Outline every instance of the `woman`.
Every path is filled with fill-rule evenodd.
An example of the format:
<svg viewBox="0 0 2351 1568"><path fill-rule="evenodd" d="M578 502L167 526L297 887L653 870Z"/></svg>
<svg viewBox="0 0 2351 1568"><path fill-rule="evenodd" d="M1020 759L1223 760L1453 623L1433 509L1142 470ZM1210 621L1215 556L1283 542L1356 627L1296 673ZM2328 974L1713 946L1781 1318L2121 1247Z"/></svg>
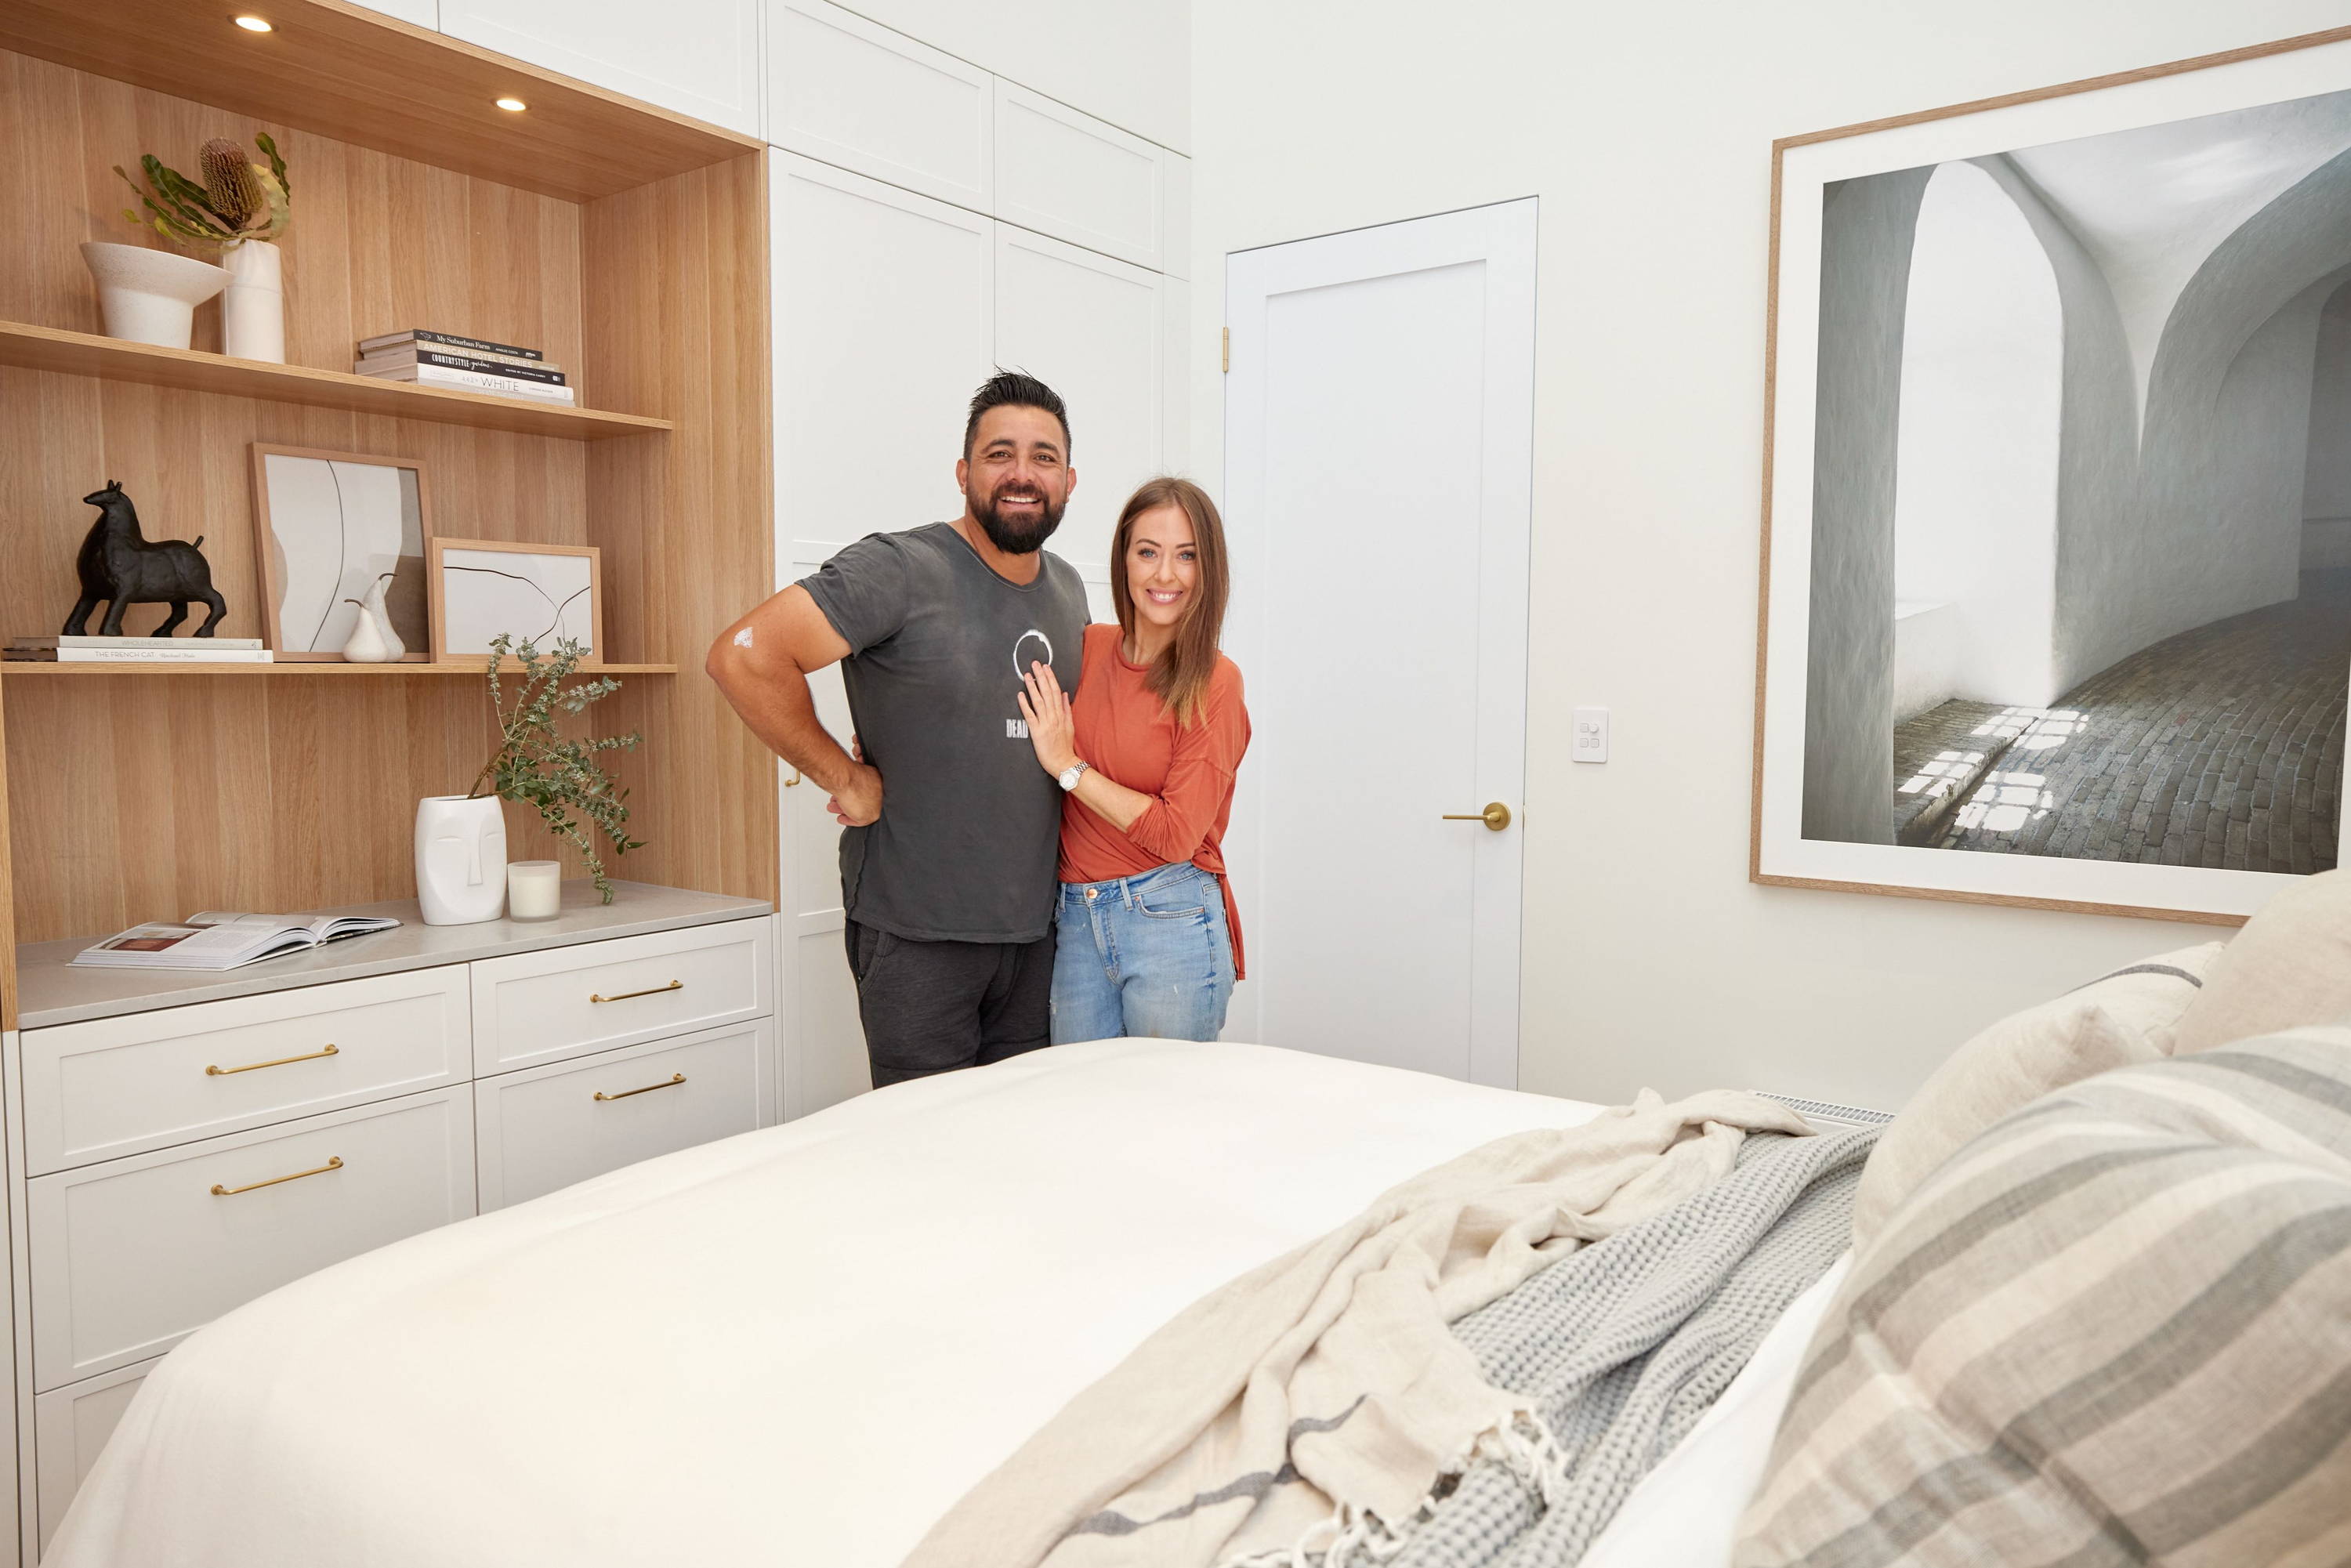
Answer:
<svg viewBox="0 0 2351 1568"><path fill-rule="evenodd" d="M1228 559L1220 517L1206 493L1186 480L1162 476L1145 483L1123 507L1113 540L1111 591L1118 622L1086 629L1080 686L1070 699L1040 663L1030 665L1020 704L1040 763L1067 791L1061 834L1058 940L1051 991L1051 1038L1054 1044L1128 1035L1211 1041L1220 1032L1234 984L1243 974L1241 936L1219 849L1249 730L1239 670L1217 646L1228 593Z"/></svg>

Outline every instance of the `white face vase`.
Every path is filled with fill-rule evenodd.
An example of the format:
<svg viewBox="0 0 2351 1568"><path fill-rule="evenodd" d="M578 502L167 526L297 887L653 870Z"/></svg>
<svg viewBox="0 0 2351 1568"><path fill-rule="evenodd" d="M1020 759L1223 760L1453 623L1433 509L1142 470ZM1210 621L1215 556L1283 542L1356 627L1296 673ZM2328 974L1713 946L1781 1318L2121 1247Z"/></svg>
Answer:
<svg viewBox="0 0 2351 1568"><path fill-rule="evenodd" d="M423 798L419 803L414 842L419 900L425 924L437 925L478 923L498 918L504 908L507 887L507 846L501 803L496 796L478 798L448 796Z"/></svg>

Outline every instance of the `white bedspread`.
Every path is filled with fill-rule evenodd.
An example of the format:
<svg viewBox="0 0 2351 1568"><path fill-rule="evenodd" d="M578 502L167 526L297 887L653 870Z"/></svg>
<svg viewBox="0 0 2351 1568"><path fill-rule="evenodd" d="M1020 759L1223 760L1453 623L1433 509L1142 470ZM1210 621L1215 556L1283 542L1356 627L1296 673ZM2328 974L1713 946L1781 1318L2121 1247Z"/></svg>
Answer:
<svg viewBox="0 0 2351 1568"><path fill-rule="evenodd" d="M1585 1120L1596 1107L1259 1047L1117 1041L1063 1048L864 1096L804 1120L657 1160L349 1261L257 1301L193 1335L149 1376L44 1560L52 1568L492 1568L820 1563L830 1568L894 1565L941 1512L1065 1402L1184 1305L1229 1278L1342 1222L1388 1186L1498 1135Z"/></svg>

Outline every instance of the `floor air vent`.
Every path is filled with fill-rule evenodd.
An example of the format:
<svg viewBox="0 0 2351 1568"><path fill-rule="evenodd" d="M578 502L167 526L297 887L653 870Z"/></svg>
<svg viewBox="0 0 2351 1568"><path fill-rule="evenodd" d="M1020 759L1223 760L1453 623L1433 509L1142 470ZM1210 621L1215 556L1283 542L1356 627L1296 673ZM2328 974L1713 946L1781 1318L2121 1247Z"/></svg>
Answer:
<svg viewBox="0 0 2351 1568"><path fill-rule="evenodd" d="M1765 1097L1777 1101L1795 1110L1814 1124L1826 1127L1853 1127L1883 1126L1894 1120L1893 1113L1822 1102L1808 1098L1766 1091L1756 1091Z"/></svg>

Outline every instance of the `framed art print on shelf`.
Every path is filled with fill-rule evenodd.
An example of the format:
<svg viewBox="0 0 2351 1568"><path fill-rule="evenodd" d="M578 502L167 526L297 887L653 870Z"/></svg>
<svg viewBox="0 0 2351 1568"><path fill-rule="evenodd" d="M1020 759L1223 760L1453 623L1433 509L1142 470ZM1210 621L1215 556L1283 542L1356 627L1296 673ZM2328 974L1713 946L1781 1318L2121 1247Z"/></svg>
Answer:
<svg viewBox="0 0 2351 1568"><path fill-rule="evenodd" d="M340 662L371 595L381 586L385 618L405 649L400 660L419 663L429 658L430 635L426 553L432 532L425 468L418 460L256 443L251 446L258 570L266 639L277 662Z"/></svg>
<svg viewBox="0 0 2351 1568"><path fill-rule="evenodd" d="M2351 695L2351 28L1786 141L1775 145L1752 879L1765 883L2235 924L2280 888L2340 862L2346 695Z"/></svg>
<svg viewBox="0 0 2351 1568"><path fill-rule="evenodd" d="M430 542L427 577L431 586L434 654L438 662L487 664L493 640L504 633L517 646L528 641L543 655L567 639L580 643L583 669L605 663L601 619L601 551L595 547L435 538Z"/></svg>

